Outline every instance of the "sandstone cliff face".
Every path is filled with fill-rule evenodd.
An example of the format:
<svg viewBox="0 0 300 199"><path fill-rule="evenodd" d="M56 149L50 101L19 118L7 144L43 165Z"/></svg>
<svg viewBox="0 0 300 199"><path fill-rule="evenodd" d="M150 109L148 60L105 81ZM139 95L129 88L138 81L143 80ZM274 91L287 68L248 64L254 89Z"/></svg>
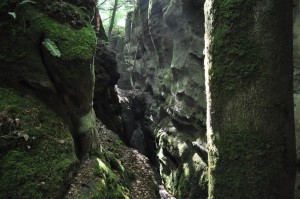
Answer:
<svg viewBox="0 0 300 199"><path fill-rule="evenodd" d="M95 56L95 78L94 101L94 107L96 114L97 118L98 118L110 129L115 132L119 132L123 131L120 115L121 115L121 109L115 89L115 85L116 85L120 76L117 70L117 64L115 54L107 49L105 45L99 42L97 46L97 50Z"/></svg>
<svg viewBox="0 0 300 199"><path fill-rule="evenodd" d="M96 123L96 119L93 105L94 103L98 117L106 121L110 117L114 118L111 121L118 120L116 111L112 112L119 105L113 88L118 79L119 75L116 71L116 65L109 68L110 64L109 60L114 60L114 56L110 54L106 48L101 46L99 41L97 46L96 34L91 22L95 15L95 1L70 1L66 2L54 1L40 1L20 3L19 1L6 0L0 5L1 15L0 26L2 30L0 34L1 39L0 56L0 81L1 85L5 84L19 89L26 93L34 94L44 101L48 106L60 115L69 126L73 136L78 157L81 158L88 153L98 149L97 142L92 141L100 139L95 129ZM103 26L98 28L99 36L103 31ZM8 12L14 12L16 17L9 15ZM103 104L111 109L103 110ZM105 65L100 61L105 60ZM96 92L94 97L94 87ZM106 118L101 118L104 114ZM93 58L97 55L97 59Z"/></svg>
<svg viewBox="0 0 300 199"><path fill-rule="evenodd" d="M0 170L1 186L0 195L4 198L62 198L71 180L79 159L83 159L87 155L91 155L99 152L100 146L98 130L96 126L96 114L109 128L122 129L120 120L118 116L118 102L114 88L119 76L116 69L115 55L108 51L100 41L105 39L103 27L99 27L99 14L95 13L96 1L92 0L84 1L80 0L58 1L27 1L5 0L0 3L0 99L0 133L1 137ZM17 140L2 139L2 136L13 136ZM91 23L92 18L98 31L95 31ZM6 87L12 87L20 91L20 93L14 90ZM40 99L46 106L41 105ZM15 128L13 133L11 127ZM55 115L51 110L56 111Z"/></svg>
<svg viewBox="0 0 300 199"><path fill-rule="evenodd" d="M124 63L120 67L120 71L127 71L119 84L120 88L127 77L127 82L131 82L134 89L140 89L149 92L155 99L159 105L150 104L149 118L150 126L156 139L158 156L161 176L166 188L178 198L205 198L207 194L206 185L206 172L207 164L205 125L205 114L206 105L205 101L204 84L203 50L204 44L204 18L203 9L204 1L182 0L161 1L155 0L141 0L136 3L134 11L128 14L126 29L126 33L124 53Z"/></svg>

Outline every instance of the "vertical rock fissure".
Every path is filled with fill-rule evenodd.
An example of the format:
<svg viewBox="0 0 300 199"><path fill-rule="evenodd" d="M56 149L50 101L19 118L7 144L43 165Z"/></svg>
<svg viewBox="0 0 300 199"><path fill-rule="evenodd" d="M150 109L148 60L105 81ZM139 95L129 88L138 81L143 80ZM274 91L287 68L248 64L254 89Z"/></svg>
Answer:
<svg viewBox="0 0 300 199"><path fill-rule="evenodd" d="M151 162L159 165L159 173L166 190L178 198L207 198L207 160L205 116L206 112L203 53L204 45L204 16L203 9L204 1L189 0L185 1L177 0L164 1L154 0L137 1L134 10L127 15L125 31L125 43L114 50L117 54L118 65L121 76L118 86L118 92L124 93L120 95L125 136L121 135L129 145L148 156ZM124 42L121 38L119 43Z"/></svg>

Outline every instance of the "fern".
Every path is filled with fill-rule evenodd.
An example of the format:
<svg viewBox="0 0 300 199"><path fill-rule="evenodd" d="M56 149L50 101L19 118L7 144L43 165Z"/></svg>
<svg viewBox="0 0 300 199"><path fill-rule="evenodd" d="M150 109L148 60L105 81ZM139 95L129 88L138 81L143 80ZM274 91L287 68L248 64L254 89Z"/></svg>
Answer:
<svg viewBox="0 0 300 199"><path fill-rule="evenodd" d="M19 4L21 5L27 3L34 3L35 5L36 2L29 0L24 0Z"/></svg>
<svg viewBox="0 0 300 199"><path fill-rule="evenodd" d="M52 55L56 57L60 57L61 55L61 53L55 43L49 39L46 39L42 42L43 44L46 48Z"/></svg>
<svg viewBox="0 0 300 199"><path fill-rule="evenodd" d="M16 18L16 13L14 12L8 12L9 16L10 14L15 20Z"/></svg>

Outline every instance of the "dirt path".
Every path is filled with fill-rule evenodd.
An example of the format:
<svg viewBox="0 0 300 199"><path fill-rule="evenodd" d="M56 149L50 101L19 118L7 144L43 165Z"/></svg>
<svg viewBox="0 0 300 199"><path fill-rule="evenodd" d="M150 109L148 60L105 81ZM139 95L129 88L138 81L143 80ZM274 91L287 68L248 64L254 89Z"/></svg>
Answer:
<svg viewBox="0 0 300 199"><path fill-rule="evenodd" d="M118 136L106 129L103 125L99 125L101 142L102 147L109 153L114 154L115 157L120 160L122 165L133 174L133 179L131 183L131 192L130 199L175 199L164 189L162 185L158 185L155 175L155 173L151 167L148 158L141 154L137 151L124 145L118 137ZM94 191L97 190L96 182L102 180L95 176L95 170L97 163L96 158L97 157L85 160L81 166L78 173L73 182L68 193L65 198L67 199L84 198L90 198Z"/></svg>

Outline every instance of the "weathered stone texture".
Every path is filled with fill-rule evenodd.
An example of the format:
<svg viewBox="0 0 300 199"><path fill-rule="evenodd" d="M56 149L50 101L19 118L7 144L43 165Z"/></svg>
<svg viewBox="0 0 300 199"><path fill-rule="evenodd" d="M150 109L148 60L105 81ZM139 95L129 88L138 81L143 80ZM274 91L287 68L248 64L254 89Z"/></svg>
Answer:
<svg viewBox="0 0 300 199"><path fill-rule="evenodd" d="M121 89L127 77L127 88L130 81L134 89L141 89L152 94L157 103L149 104L151 110L148 122L153 123L148 125L152 131L156 140L160 170L163 182L169 191L179 198L205 198L207 194L206 185L206 164L207 160L205 126L206 103L205 99L203 55L204 41L204 16L203 9L204 1L184 0L166 0L162 1L154 0L141 0L136 3L134 11L128 14L124 52L124 64L120 64L120 71L128 71L121 74L123 81L118 83Z"/></svg>

